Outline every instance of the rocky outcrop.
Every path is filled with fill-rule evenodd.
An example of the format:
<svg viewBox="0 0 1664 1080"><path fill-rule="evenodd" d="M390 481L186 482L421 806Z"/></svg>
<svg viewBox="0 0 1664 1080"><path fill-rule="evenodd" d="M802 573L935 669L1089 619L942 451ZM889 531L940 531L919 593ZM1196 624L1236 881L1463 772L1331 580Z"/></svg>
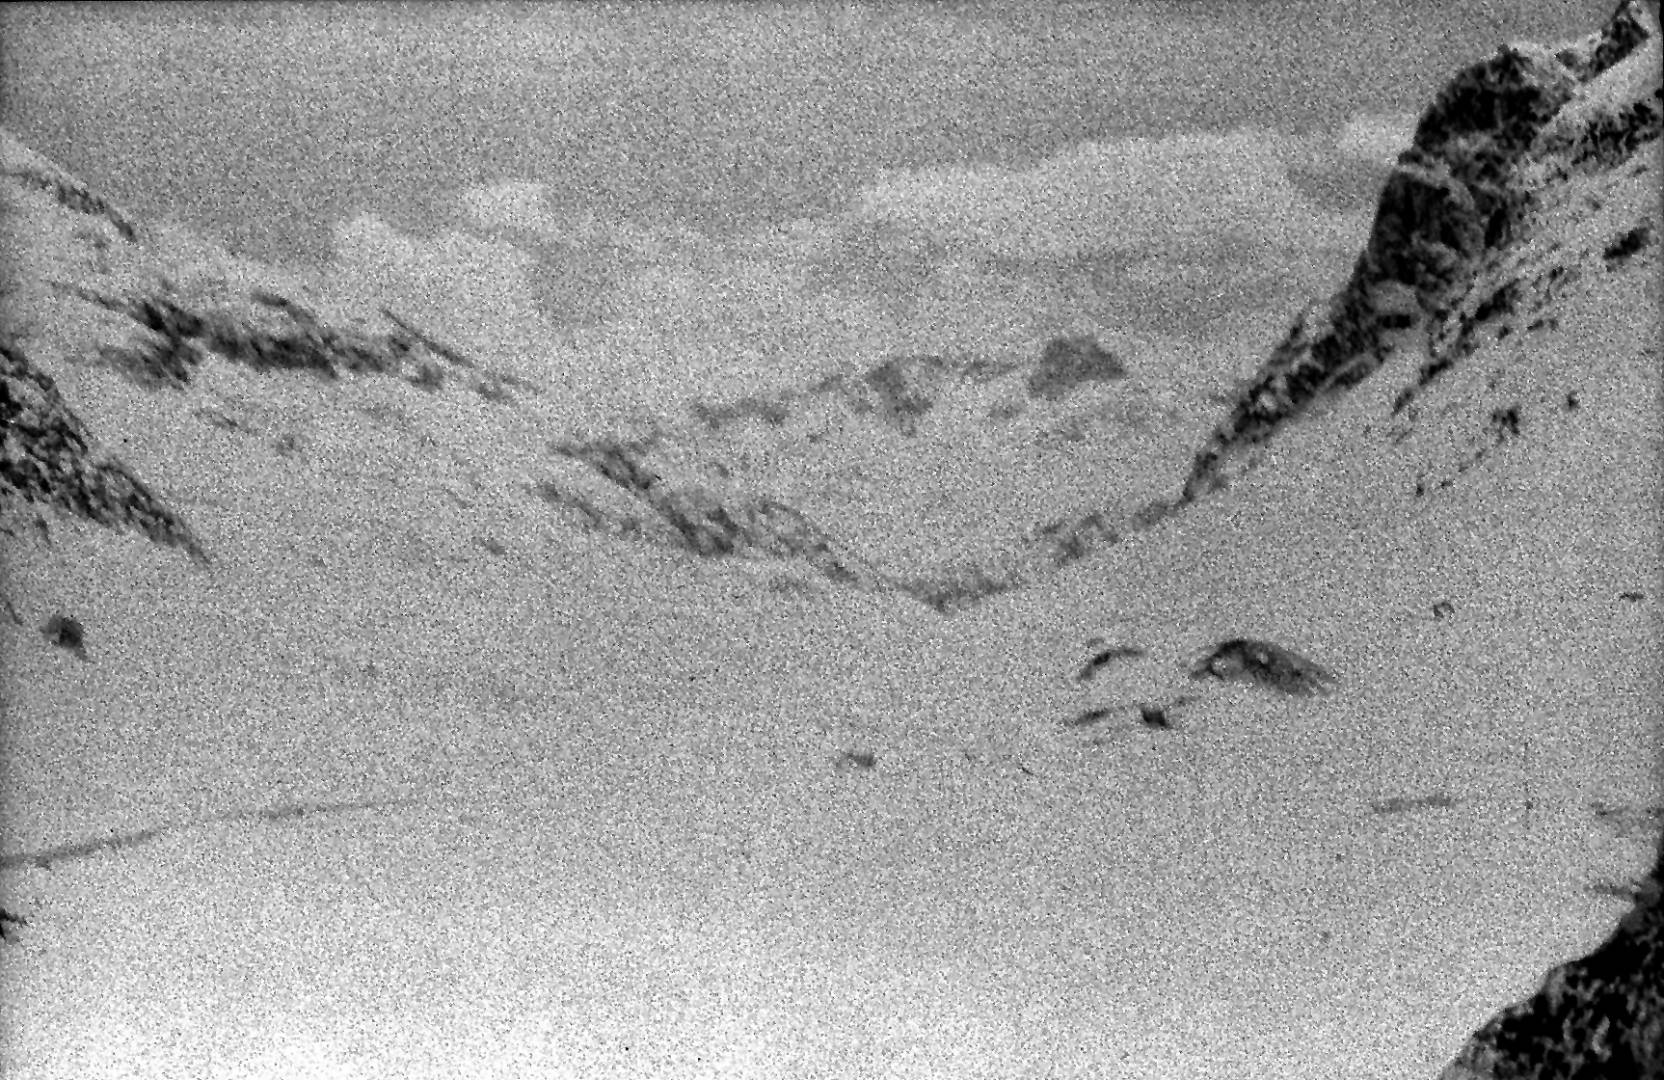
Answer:
<svg viewBox="0 0 1664 1080"><path fill-rule="evenodd" d="M1046 345L1036 368L1029 376L1026 385L1029 395L1051 401L1060 401L1081 384L1092 382L1111 382L1125 378L1127 373L1119 358L1101 346L1093 335L1053 337Z"/></svg>
<svg viewBox="0 0 1664 1080"><path fill-rule="evenodd" d="M872 587L883 585L882 579L859 561L836 551L829 538L797 511L776 499L741 493L723 493L689 481L672 482L645 461L650 443L602 439L555 443L553 453L582 462L641 505L653 521L667 527L679 545L699 555L714 557L756 555L805 561L838 584ZM644 535L650 532L645 518L604 510L578 493L565 491L558 485L544 484L539 492L547 502L578 512L588 526L626 535Z"/></svg>
<svg viewBox="0 0 1664 1080"><path fill-rule="evenodd" d="M1138 728L1160 732L1182 727L1192 708L1221 690L1206 684L1234 684L1300 699L1322 698L1338 691L1342 682L1331 670L1283 645L1257 638L1232 638L1217 642L1185 657L1172 646L1157 648L1125 641L1111 643L1100 636L1086 642L1088 653L1069 681L1083 700L1061 723L1064 728L1086 731L1086 745L1107 746Z"/></svg>
<svg viewBox="0 0 1664 1080"><path fill-rule="evenodd" d="M1327 669L1285 647L1264 640L1236 638L1219 642L1190 669L1191 679L1214 679L1248 684L1295 696L1308 696L1326 693L1336 682L1335 676Z"/></svg>
<svg viewBox="0 0 1664 1080"><path fill-rule="evenodd" d="M0 342L0 419L4 432L0 447L0 505L43 504L114 529L134 529L159 544L181 548L197 561L205 564L209 557L188 525L121 462L100 452L94 439L64 401L51 378L34 366L20 348Z"/></svg>
<svg viewBox="0 0 1664 1080"><path fill-rule="evenodd" d="M46 159L27 149L8 132L0 131L0 175L8 176L28 187L43 191L61 205L74 212L101 218L109 223L123 240L133 244L139 240L139 230L130 218L107 200L90 190L84 183Z"/></svg>
<svg viewBox="0 0 1664 1080"><path fill-rule="evenodd" d="M865 381L876 400L877 411L904 435L911 437L917 433L918 420L932 408L942 387L955 373L947 360L937 356L892 357L872 368L865 374Z"/></svg>
<svg viewBox="0 0 1664 1080"><path fill-rule="evenodd" d="M1535 45L1511 45L1453 78L1421 117L1411 146L1400 157L1383 190L1369 240L1348 281L1323 310L1305 313L1237 397L1232 411L1197 455L1180 498L1185 504L1228 485L1232 475L1252 466L1255 450L1316 401L1356 385L1379 368L1395 346L1395 334L1424 326L1433 339L1472 283L1485 256L1505 246L1532 202L1532 186L1523 173L1551 153L1570 153L1571 163L1597 158L1608 163L1659 136L1656 79L1615 95L1593 85L1658 34L1656 17L1638 0L1625 0L1601 34L1555 52ZM1605 110L1591 105L1612 96L1618 102Z"/></svg>
<svg viewBox="0 0 1664 1080"><path fill-rule="evenodd" d="M187 305L181 298L163 291L139 295L109 295L78 288L66 288L72 294L130 318L148 333L134 345L104 348L102 359L140 384L183 387L209 352L258 370L300 370L333 380L345 373L394 373L418 367L417 342L401 332L378 334L326 325L305 307L282 296L258 290L251 292L241 310L229 304Z"/></svg>
<svg viewBox="0 0 1664 1080"><path fill-rule="evenodd" d="M1441 1080L1655 1080L1664 1076L1664 937L1664 910L1659 895L1664 876L1663 846L1648 881L1643 883L1635 907L1606 942L1587 956L1553 969L1534 996L1499 1013L1472 1037L1455 1060L1441 1073Z"/></svg>

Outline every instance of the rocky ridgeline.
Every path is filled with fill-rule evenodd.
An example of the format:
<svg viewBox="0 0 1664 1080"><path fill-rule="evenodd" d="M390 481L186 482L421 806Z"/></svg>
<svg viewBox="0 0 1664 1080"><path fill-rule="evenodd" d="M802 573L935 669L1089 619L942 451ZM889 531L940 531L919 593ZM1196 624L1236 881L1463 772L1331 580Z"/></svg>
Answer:
<svg viewBox="0 0 1664 1080"><path fill-rule="evenodd" d="M875 415L905 437L918 437L920 421L940 403L963 388L1016 376L1025 367L1015 362L956 358L932 354L891 356L856 376L830 375L801 390L788 390L769 397L749 396L722 403L696 402L692 407L694 417L713 429L754 419L780 428L794 412L817 402L836 401L852 415ZM1038 360L1021 379L1023 397L1056 405L1089 384L1119 382L1129 375L1120 358L1090 334L1056 336L1045 345ZM1009 419L1022 409L1020 402L1003 399L989 420Z"/></svg>
<svg viewBox="0 0 1664 1080"><path fill-rule="evenodd" d="M429 352L414 336L399 331L376 333L327 325L306 307L274 293L252 289L243 302L191 304L165 291L135 295L113 295L66 285L64 291L129 318L146 333L138 344L104 347L100 359L142 386L184 387L209 352L259 371L302 371L333 380L345 374L409 374L410 381L437 385L444 378Z"/></svg>
<svg viewBox="0 0 1664 1080"><path fill-rule="evenodd" d="M1016 587L1022 580L1015 575L976 565L947 567L930 574L903 577L882 573L859 555L838 544L799 510L775 498L750 492L715 475L700 476L677 464L655 436L556 442L550 448L554 457L585 466L585 477L554 473L533 485L531 491L587 531L678 547L700 556L797 560L809 565L836 585L908 595L944 615L966 608L989 596Z"/></svg>
<svg viewBox="0 0 1664 1080"><path fill-rule="evenodd" d="M586 528L618 535L668 541L704 557L753 556L803 560L837 584L877 589L885 587L885 580L856 557L838 551L828 537L797 511L775 499L720 489L687 477L672 480L649 462L653 439L557 441L550 452L587 466L629 500L622 504L588 497L580 486L545 480L534 489L547 502L574 514Z"/></svg>
<svg viewBox="0 0 1664 1080"><path fill-rule="evenodd" d="M97 219L104 233L111 228L143 272L123 278L101 271L81 276L65 264L60 269L79 280L7 281L6 289L41 289L130 319L134 331L119 343L79 345L62 359L72 364L104 364L147 389L183 390L211 356L261 372L300 371L330 380L358 374L393 375L431 392L440 389L452 369L466 368L474 389L489 400L508 400L507 384L531 387L487 370L387 312L383 333L334 323L279 290L209 276L183 290L157 269L165 260L153 236L74 177L0 129L0 178L26 192L45 192L62 212ZM11 531L19 525L12 511L32 506L51 508L117 529L132 529L161 544L179 547L203 563L209 558L192 530L120 461L100 451L93 436L65 402L50 375L30 357L26 335L14 333L5 339L0 381L0 419L4 424L4 442L0 444L0 495Z"/></svg>
<svg viewBox="0 0 1664 1080"><path fill-rule="evenodd" d="M0 131L0 160L6 163L0 167L0 174L22 185L44 191L59 204L72 212L101 218L109 223L120 237L128 243L137 243L141 233L130 218L69 173L23 146L8 132Z"/></svg>
<svg viewBox="0 0 1664 1080"><path fill-rule="evenodd" d="M539 495L587 529L675 545L705 556L801 558L836 583L906 594L944 614L968 607L991 595L1012 589L1084 553L1091 546L1079 538L1091 524L1072 523L1067 539L1041 534L1032 542L1041 555L1025 552L987 561L944 564L921 574L883 574L827 536L803 510L748 489L747 479L725 462L741 443L728 441L729 430L751 427L769 450L764 454L806 452L818 442L840 438L849 420L865 420L908 439L922 438L921 425L933 410L967 392L991 397L986 422L1007 423L1033 405L1046 414L1086 386L1123 381L1128 372L1118 356L1085 334L1052 338L1034 364L932 355L895 355L855 375L834 374L806 386L719 402L696 402L689 408L696 425L691 431L658 424L645 433L560 442L555 455L583 463L614 490L603 494L568 474L548 475L535 487Z"/></svg>
<svg viewBox="0 0 1664 1080"><path fill-rule="evenodd" d="M1629 93L1610 94L1602 78L1657 37L1657 18L1640 0L1626 0L1601 32L1556 50L1534 45L1511 45L1454 77L1420 119L1411 147L1401 155L1383 190L1371 234L1348 282L1323 310L1301 315L1197 456L1183 488L1181 505L1229 485L1232 476L1253 465L1255 449L1319 399L1346 390L1370 376L1405 341L1427 342L1435 364L1454 362L1484 310L1463 303L1487 257L1505 249L1550 171L1612 167L1659 137L1659 96L1655 60L1650 83L1627 72Z"/></svg>
<svg viewBox="0 0 1664 1080"><path fill-rule="evenodd" d="M111 528L136 530L157 543L180 548L201 564L209 558L189 526L122 463L104 453L65 402L51 378L33 365L21 348L0 341L0 423L5 433L0 441L0 508L12 511L27 503L49 506Z"/></svg>
<svg viewBox="0 0 1664 1080"><path fill-rule="evenodd" d="M1642 883L1636 905L1606 942L1588 956L1557 967L1547 975L1539 991L1527 1000L1504 1010L1479 1030L1442 1074L1440 1080L1569 1080L1573 1078L1653 1080L1664 1075L1664 944L1664 910L1660 897L1660 883L1664 881L1664 851L1662 847L1649 880Z"/></svg>

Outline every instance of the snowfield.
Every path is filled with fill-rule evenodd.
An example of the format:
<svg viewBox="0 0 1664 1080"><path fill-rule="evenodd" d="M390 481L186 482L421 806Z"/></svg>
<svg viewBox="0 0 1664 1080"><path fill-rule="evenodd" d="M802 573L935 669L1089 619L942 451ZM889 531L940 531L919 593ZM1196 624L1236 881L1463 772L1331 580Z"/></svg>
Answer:
<svg viewBox="0 0 1664 1080"><path fill-rule="evenodd" d="M183 388L140 387L99 349L146 341L129 320L52 283L133 296L193 267L237 297L269 287L381 341L396 327L253 267L246 282L140 223L136 241L34 181L49 165L6 143L7 340L50 377L89 431L190 524L211 561L15 497L7 502L0 640L6 665L0 877L3 1065L7 1077L1136 1078L1434 1077L1491 1014L1609 935L1656 852L1661 683L1659 491L1664 489L1656 127L1624 155L1543 177L1519 229L1475 264L1462 351L1429 375L1431 330L1405 334L1371 378L1292 417L1222 489L946 616L886 582L948 554L1004 552L1049 515L1115 504L1129 477L1170 498L1219 409L1171 385L1099 384L1024 421L1042 432L1089 414L1056 452L988 426L1005 384L949 379L913 437L810 397L788 419L678 443L686 469L723 459L732 491L773 491L875 576L854 586L746 545L720 559L689 551L646 503L552 452L562 406L531 385L490 395L489 373L435 357L437 389L400 368L328 378L205 354ZM1309 696L1193 673L1210 648L1231 637L1272 641L1334 674ZM640 535L587 527L537 493L547 480L643 522ZM1646 103L1658 84L1657 35L1599 91ZM39 632L54 614L84 627L84 659ZM1155 434L1106 450L1139 417ZM1565 126L1601 113L1586 91ZM1020 484L1000 463L1027 454ZM956 521L989 526L973 545Z"/></svg>

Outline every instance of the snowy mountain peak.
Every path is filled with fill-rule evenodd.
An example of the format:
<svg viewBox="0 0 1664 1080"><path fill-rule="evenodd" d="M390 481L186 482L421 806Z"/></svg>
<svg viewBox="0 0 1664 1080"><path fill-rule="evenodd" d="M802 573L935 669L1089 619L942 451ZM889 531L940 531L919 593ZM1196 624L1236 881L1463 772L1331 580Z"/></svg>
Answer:
<svg viewBox="0 0 1664 1080"><path fill-rule="evenodd" d="M1522 227L1530 216L1570 174L1619 170L1647 145L1655 153L1660 130L1658 21L1647 4L1626 0L1599 34L1556 50L1533 45L1510 45L1453 77L1422 115L1412 141L1385 184L1370 237L1347 284L1322 309L1301 315L1197 455L1183 488L1184 504L1227 486L1258 459L1258 450L1309 408L1370 378L1394 353L1428 347L1439 364L1442 343L1462 336L1459 311L1485 272L1525 242Z"/></svg>

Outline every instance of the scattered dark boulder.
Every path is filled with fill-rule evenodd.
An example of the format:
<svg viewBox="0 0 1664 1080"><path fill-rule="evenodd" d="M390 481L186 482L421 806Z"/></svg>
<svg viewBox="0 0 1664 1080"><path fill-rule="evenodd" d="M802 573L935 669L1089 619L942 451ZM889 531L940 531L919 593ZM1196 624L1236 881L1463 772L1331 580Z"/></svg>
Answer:
<svg viewBox="0 0 1664 1080"><path fill-rule="evenodd" d="M1651 224L1643 223L1614 238L1604 249L1603 258L1609 262L1620 262L1626 260L1645 247L1652 237Z"/></svg>
<svg viewBox="0 0 1664 1080"><path fill-rule="evenodd" d="M88 659L85 644L85 633L81 623L71 616L56 614L46 620L40 627L41 634L51 644L71 652L83 661Z"/></svg>
<svg viewBox="0 0 1664 1080"><path fill-rule="evenodd" d="M0 907L0 941L12 942L16 940L17 928L29 926L27 919L8 910Z"/></svg>
<svg viewBox="0 0 1664 1080"><path fill-rule="evenodd" d="M1435 619L1444 619L1454 614L1454 606L1448 601L1441 600L1434 603L1432 607L1432 614Z"/></svg>
<svg viewBox="0 0 1664 1080"><path fill-rule="evenodd" d="M841 774L857 771L868 771L875 768L877 759L876 755L869 751L842 751L833 759L833 767L834 771Z"/></svg>
<svg viewBox="0 0 1664 1080"><path fill-rule="evenodd" d="M1208 678L1249 683L1286 694L1302 696L1324 693L1338 680L1327 669L1285 648L1263 640L1238 638L1221 642L1191 670L1191 677L1197 679Z"/></svg>
<svg viewBox="0 0 1664 1080"><path fill-rule="evenodd" d="M1165 708L1157 705L1139 705L1140 721L1147 727L1164 730L1171 729L1173 725Z"/></svg>

